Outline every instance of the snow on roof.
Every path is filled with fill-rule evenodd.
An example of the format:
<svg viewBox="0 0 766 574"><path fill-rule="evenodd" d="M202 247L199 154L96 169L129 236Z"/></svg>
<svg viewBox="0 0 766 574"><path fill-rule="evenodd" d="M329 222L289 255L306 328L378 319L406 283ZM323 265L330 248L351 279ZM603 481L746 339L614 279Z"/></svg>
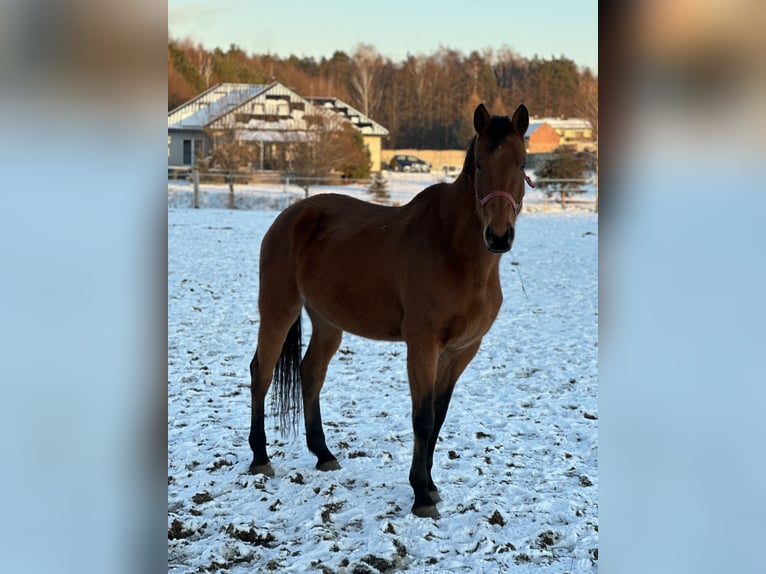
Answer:
<svg viewBox="0 0 766 574"><path fill-rule="evenodd" d="M348 121L364 135L386 136L390 132L381 125L343 101L333 97L304 98L277 82L266 85L235 83L225 83L215 86L172 111L168 115L168 129L190 129L201 130L267 92L275 96L288 96L291 100L304 102L308 108L314 107L332 112ZM281 118L277 125L260 125L264 121L257 119L252 119L242 126L243 130L263 130L261 134L252 133L242 137L253 141L284 141L285 137L277 134L282 131L306 130L305 122L297 119L304 114L300 113L294 118L289 117ZM302 125L295 125L295 120Z"/></svg>
<svg viewBox="0 0 766 574"><path fill-rule="evenodd" d="M172 111L168 115L168 128L183 129L201 129L227 113L235 109L272 86L270 85L230 83L223 83L210 89Z"/></svg>
<svg viewBox="0 0 766 574"><path fill-rule="evenodd" d="M546 123L556 130L584 130L592 129L590 121L586 119L578 118L562 118L544 117L542 118L530 118L530 125Z"/></svg>
<svg viewBox="0 0 766 574"><path fill-rule="evenodd" d="M381 125L350 105L339 99L334 97L307 97L307 101L317 106L323 107L344 116L364 135L374 135L385 136L389 134L389 131Z"/></svg>

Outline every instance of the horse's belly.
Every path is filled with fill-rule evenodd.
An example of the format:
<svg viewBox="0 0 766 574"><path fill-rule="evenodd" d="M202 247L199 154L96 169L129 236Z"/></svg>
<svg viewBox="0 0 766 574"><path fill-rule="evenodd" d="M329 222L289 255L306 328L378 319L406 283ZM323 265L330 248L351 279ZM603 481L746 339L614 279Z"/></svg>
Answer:
<svg viewBox="0 0 766 574"><path fill-rule="evenodd" d="M396 341L402 338L401 324L402 320L401 306L392 291L383 289L362 288L354 284L336 281L332 287L326 284L322 287L304 290L303 294L308 306L325 320L342 330L366 338Z"/></svg>

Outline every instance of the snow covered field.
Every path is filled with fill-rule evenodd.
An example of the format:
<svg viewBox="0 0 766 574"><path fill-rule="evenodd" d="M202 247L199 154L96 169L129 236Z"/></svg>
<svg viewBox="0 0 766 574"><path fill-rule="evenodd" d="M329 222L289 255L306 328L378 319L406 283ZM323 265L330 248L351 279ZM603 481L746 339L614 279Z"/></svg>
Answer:
<svg viewBox="0 0 766 574"><path fill-rule="evenodd" d="M174 573L225 571L234 573L273 572L598 572L597 242L599 217L584 207L557 212L535 212L534 192L528 192L512 252L503 256L501 270L505 300L498 319L458 383L435 455L434 478L441 491L440 519L422 519L411 516L412 492L407 479L412 449L412 434L404 345L366 340L347 334L329 370L321 401L327 442L344 468L325 474L314 469L315 459L305 447L303 431L296 439L281 438L271 417L266 422L275 477L249 476L249 365L257 335L258 251L263 234L293 191L251 189L246 210L188 209L189 185L168 183L168 571ZM429 183L414 174L391 183L391 196L406 200ZM311 324L304 319L304 344Z"/></svg>

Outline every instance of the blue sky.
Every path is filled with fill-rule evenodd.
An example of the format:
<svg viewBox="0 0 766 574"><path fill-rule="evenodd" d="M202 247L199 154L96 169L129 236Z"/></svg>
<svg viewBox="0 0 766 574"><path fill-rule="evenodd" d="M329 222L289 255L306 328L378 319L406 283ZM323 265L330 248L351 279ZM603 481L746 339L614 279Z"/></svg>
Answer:
<svg viewBox="0 0 766 574"><path fill-rule="evenodd" d="M509 48L521 56L532 58L535 54L545 58L564 56L598 73L598 33L597 0L465 0L388 0L373 3L362 0L334 0L327 2L311 0L168 0L168 31L173 38L191 38L209 48L220 47L224 49L235 43L248 53L270 53L282 56L330 57L337 49L350 54L358 43L371 44L382 54L396 61L403 61L408 55L431 54L441 47L456 49L467 55L474 50Z"/></svg>

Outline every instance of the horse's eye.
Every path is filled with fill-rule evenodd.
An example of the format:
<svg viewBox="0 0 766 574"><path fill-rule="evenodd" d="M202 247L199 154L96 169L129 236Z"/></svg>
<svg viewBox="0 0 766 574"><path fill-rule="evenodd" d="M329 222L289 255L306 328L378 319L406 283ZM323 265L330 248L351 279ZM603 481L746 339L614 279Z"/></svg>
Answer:
<svg viewBox="0 0 766 574"><path fill-rule="evenodd" d="M526 163L522 164L520 169L522 170L520 171L525 171L526 167Z"/></svg>

